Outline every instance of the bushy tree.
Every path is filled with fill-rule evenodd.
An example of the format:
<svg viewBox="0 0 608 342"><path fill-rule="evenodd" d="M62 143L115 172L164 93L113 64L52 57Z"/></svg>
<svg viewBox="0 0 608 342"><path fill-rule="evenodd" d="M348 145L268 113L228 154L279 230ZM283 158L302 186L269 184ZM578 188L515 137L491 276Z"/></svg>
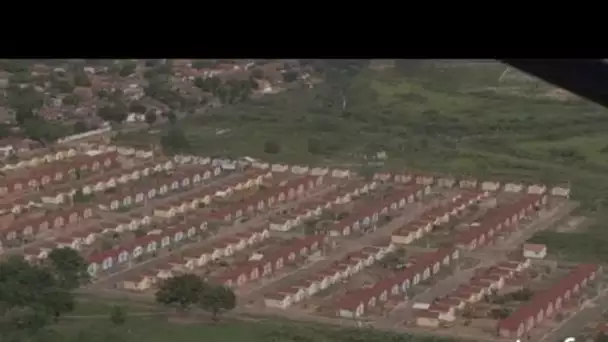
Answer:
<svg viewBox="0 0 608 342"><path fill-rule="evenodd" d="M176 305L183 310L187 310L193 305L199 302L199 299L204 289L205 285L201 278L193 274L183 274L185 275L176 276L168 279L163 282L156 293L156 301L161 304L166 305Z"/></svg>
<svg viewBox="0 0 608 342"><path fill-rule="evenodd" d="M228 311L234 309L236 306L236 296L233 290L224 286L208 285L204 287L199 300L199 306L206 311L210 312L214 321L219 320L219 314L223 311Z"/></svg>
<svg viewBox="0 0 608 342"><path fill-rule="evenodd" d="M63 280L63 275L55 274L55 268L44 265L31 264L18 257L12 257L0 263L0 341L16 342L27 341L33 338L47 337L49 335L47 329L64 314L70 312L74 309L74 297Z"/></svg>

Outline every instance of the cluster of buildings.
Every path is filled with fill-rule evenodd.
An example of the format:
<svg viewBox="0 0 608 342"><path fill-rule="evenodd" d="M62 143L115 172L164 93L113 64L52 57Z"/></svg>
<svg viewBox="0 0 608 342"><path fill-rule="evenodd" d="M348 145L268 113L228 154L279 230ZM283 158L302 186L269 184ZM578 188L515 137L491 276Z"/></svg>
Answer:
<svg viewBox="0 0 608 342"><path fill-rule="evenodd" d="M426 307L416 311L416 323L418 326L435 328L440 326L443 323L449 323L454 321L458 312L464 309L468 305L472 305L482 300L485 296L490 294L503 288L507 282L530 265L529 259L518 261L509 261L501 262L488 268L476 270L476 275L466 284L461 285L448 295L435 300Z"/></svg>
<svg viewBox="0 0 608 342"><path fill-rule="evenodd" d="M247 261L234 265L229 269L212 276L211 279L217 283L233 288L241 287L247 283L255 281L262 277L274 275L283 269L287 264L294 264L298 261L308 258L321 252L323 248L328 242L327 236L323 235L314 235L306 237L298 238L284 242L282 247L254 253Z"/></svg>
<svg viewBox="0 0 608 342"><path fill-rule="evenodd" d="M503 183L495 181L483 181L471 178L458 179L453 177L443 176L437 176L430 174L423 174L409 173L405 174L399 173L376 173L373 177L374 180L382 181L386 182L391 181L398 183L408 183L412 182L417 184L434 185L447 188L455 186L465 189L478 189L482 191L491 191L493 192L501 190L513 193L543 194L547 193L553 196L557 196L569 198L570 194L570 187L557 186L550 188L546 185L542 184L533 184L527 185L520 183Z"/></svg>
<svg viewBox="0 0 608 342"><path fill-rule="evenodd" d="M545 194L540 195L532 194L528 194L513 203L488 210L481 219L473 225L469 229L458 236L456 242L457 246L469 251L493 242L498 233L510 229L517 229L518 225L520 221L538 211L547 205L548 196Z"/></svg>
<svg viewBox="0 0 608 342"><path fill-rule="evenodd" d="M508 317L499 321L497 328L499 336L513 338L520 337L530 332L533 328L560 311L569 300L579 295L582 289L595 279L597 275L601 270L601 266L594 264L581 264L576 267L567 275L561 279L548 290L535 294L533 298L521 306Z"/></svg>
<svg viewBox="0 0 608 342"><path fill-rule="evenodd" d="M59 153L66 153L65 159L56 160L40 164L36 166L21 168L17 170L7 171L0 181L0 196L7 196L21 192L27 189L36 191L47 186L65 183L80 178L80 173L89 172L96 172L102 169L110 169L116 166L118 157L117 152L107 152L91 151L86 154L77 154L69 157L69 151L60 151Z"/></svg>
<svg viewBox="0 0 608 342"><path fill-rule="evenodd" d="M409 244L421 238L426 234L432 231L435 227L449 222L471 206L489 196L489 192L465 191L453 197L452 202L444 206L440 206L422 214L420 218L397 230L393 233L391 238L393 243L405 245Z"/></svg>
<svg viewBox="0 0 608 342"><path fill-rule="evenodd" d="M335 262L314 273L307 275L307 277L296 282L285 286L265 296L264 301L266 306L276 308L285 309L310 297L331 286L347 279L385 257L389 253L394 252L395 246L389 243L364 248L356 252L350 254L341 260ZM325 238L325 235L317 235Z"/></svg>
<svg viewBox="0 0 608 342"><path fill-rule="evenodd" d="M235 234L217 239L208 246L191 248L179 255L174 256L142 272L140 272L122 281L121 287L129 290L142 292L148 290L159 281L176 275L193 272L197 269L225 259L246 248L258 246L269 238L269 230L263 226L246 232Z"/></svg>
<svg viewBox="0 0 608 342"><path fill-rule="evenodd" d="M324 194L317 199L305 203L286 215L272 219L270 225L270 229L274 231L287 232L300 225L306 220L310 219L317 218L323 213L324 209L330 209L336 205L350 203L353 197L368 193L377 187L375 182L363 183L354 181Z"/></svg>
<svg viewBox="0 0 608 342"><path fill-rule="evenodd" d="M406 204L411 203L422 198L426 194L430 192L430 186L420 185L411 185L403 189L396 189L390 192L386 197L375 203L359 208L345 218L334 224L329 230L330 236L347 236L354 232L360 231L364 227L370 227L374 231L381 214L382 215L388 214L392 211L402 209Z"/></svg>
<svg viewBox="0 0 608 342"><path fill-rule="evenodd" d="M337 316L347 318L358 318L363 316L370 310L385 303L391 298L396 297L402 299L407 298L407 292L410 287L419 283L424 280L428 279L439 272L442 267L447 267L456 261L459 257L459 251L451 247L437 249L437 250L421 254L411 258L405 268L397 272L392 276L381 280L372 285L350 292L339 298L333 306Z"/></svg>

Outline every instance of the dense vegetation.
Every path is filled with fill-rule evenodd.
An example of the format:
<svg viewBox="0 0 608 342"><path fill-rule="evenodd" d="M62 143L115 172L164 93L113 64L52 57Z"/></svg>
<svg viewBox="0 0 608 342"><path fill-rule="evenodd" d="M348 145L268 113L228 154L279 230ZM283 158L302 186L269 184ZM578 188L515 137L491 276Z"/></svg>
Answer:
<svg viewBox="0 0 608 342"><path fill-rule="evenodd" d="M231 289L221 285L214 285L193 274L185 274L170 278L163 282L156 293L156 301L161 304L167 306L176 306L182 310L189 310L192 306L196 306L212 314L213 321L218 321L220 312L232 310L236 307L236 295Z"/></svg>
<svg viewBox="0 0 608 342"><path fill-rule="evenodd" d="M74 310L75 306L75 300L72 292L82 284L88 281L85 262L75 250L67 249L53 249L46 262L40 265L28 263L19 257L10 258L0 264L0 341L6 342L51 341L56 332L51 328L53 324L57 323L63 315Z"/></svg>

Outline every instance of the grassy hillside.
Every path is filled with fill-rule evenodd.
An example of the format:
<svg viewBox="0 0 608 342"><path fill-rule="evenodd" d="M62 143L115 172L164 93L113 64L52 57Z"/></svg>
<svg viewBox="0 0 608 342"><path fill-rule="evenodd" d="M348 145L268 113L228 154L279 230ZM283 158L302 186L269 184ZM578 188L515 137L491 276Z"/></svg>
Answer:
<svg viewBox="0 0 608 342"><path fill-rule="evenodd" d="M365 157L383 149L389 155L388 167L409 167L422 169L528 181L539 180L556 183L572 181L577 197L593 205L593 199L607 197L608 186L603 186L608 165L608 140L603 133L608 127L608 116L604 109L577 99L561 100L545 96L553 88L542 83L510 77L499 83L499 79L506 67L496 63L446 65L440 67L423 64L412 70L394 69L383 71L363 70L354 76L328 82L315 88L289 92L215 110L208 116L187 119L180 124L190 139L194 150L203 153L260 156L273 160L312 162L339 162L362 163ZM280 152L264 153L264 145L271 141L280 146Z"/></svg>

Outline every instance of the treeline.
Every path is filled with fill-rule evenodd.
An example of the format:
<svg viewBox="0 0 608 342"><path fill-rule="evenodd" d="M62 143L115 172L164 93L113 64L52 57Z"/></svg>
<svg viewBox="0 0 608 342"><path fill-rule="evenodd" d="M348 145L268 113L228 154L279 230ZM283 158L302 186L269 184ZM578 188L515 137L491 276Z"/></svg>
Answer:
<svg viewBox="0 0 608 342"><path fill-rule="evenodd" d="M52 327L61 320L62 316L73 311L76 304L73 291L89 281L86 262L76 251L68 248L52 250L44 262L37 264L29 263L17 256L8 259L0 263L0 342L61 341Z"/></svg>
<svg viewBox="0 0 608 342"><path fill-rule="evenodd" d="M220 313L234 309L236 306L236 296L232 289L224 286L211 283L200 277L194 274L184 274L178 276L172 277L162 282L156 294L156 300L159 304L170 307L175 307L184 312L189 310L195 306L210 313L214 321L218 321Z"/></svg>

